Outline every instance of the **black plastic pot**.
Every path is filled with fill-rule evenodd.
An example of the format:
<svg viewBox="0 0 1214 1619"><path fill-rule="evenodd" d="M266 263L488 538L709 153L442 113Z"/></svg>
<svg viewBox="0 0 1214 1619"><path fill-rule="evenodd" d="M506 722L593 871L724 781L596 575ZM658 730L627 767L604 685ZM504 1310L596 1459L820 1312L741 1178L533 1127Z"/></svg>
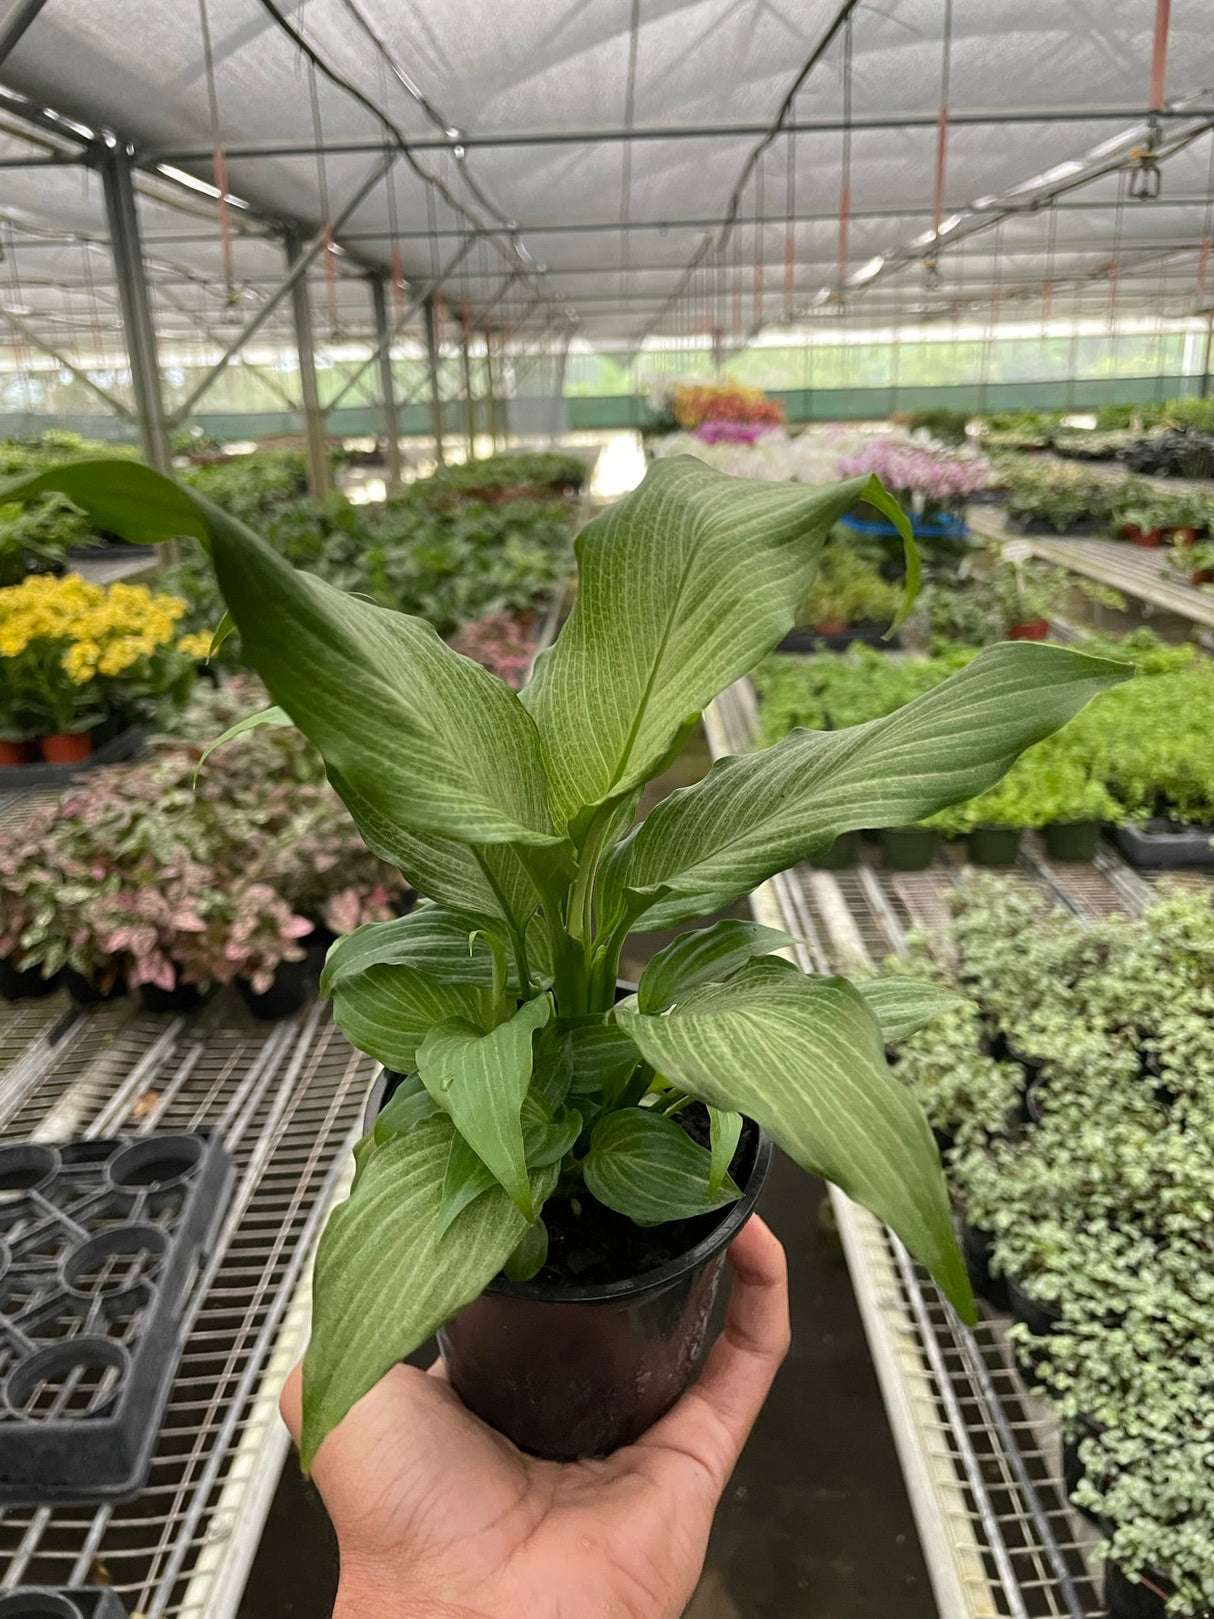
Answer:
<svg viewBox="0 0 1214 1619"><path fill-rule="evenodd" d="M59 987L60 979L58 974L45 979L39 966L24 969L18 968L9 958L0 959L0 999L15 1000L26 998L38 998L51 994Z"/></svg>
<svg viewBox="0 0 1214 1619"><path fill-rule="evenodd" d="M170 990L151 983L142 984L139 991L141 1002L146 1011L154 1013L172 1013L189 1011L199 1005L203 997L201 989L195 983L183 981L177 968L174 987Z"/></svg>
<svg viewBox="0 0 1214 1619"><path fill-rule="evenodd" d="M974 865L990 868L1000 868L1012 866L1016 863L1023 831L1019 828L987 826L975 828L969 832L967 839L969 858Z"/></svg>
<svg viewBox="0 0 1214 1619"><path fill-rule="evenodd" d="M124 974L118 973L109 988L103 988L94 980L70 967L65 967L62 972L62 980L72 999L78 1005L100 1004L120 997L128 991Z"/></svg>
<svg viewBox="0 0 1214 1619"><path fill-rule="evenodd" d="M0 1597L0 1619L126 1619L127 1611L119 1598L113 1591L99 1587L40 1588L20 1588Z"/></svg>
<svg viewBox="0 0 1214 1619"><path fill-rule="evenodd" d="M733 1173L744 1195L724 1212L686 1253L655 1270L615 1283L581 1287L493 1280L482 1295L439 1331L438 1338L452 1386L470 1409L527 1452L558 1461L605 1454L638 1438L671 1407L695 1376L710 1341L709 1326L728 1246L751 1214L770 1167L773 1150L770 1140L751 1122L745 1129Z"/></svg>
<svg viewBox="0 0 1214 1619"><path fill-rule="evenodd" d="M1080 1447L1086 1439L1097 1437L1102 1430L1101 1426L1081 1415L1075 1436L1063 1440L1061 1454L1063 1482L1072 1507L1089 1522L1107 1532L1107 1521L1073 1500L1074 1494L1086 1476L1086 1468L1080 1454Z"/></svg>
<svg viewBox="0 0 1214 1619"><path fill-rule="evenodd" d="M316 992L316 967L312 959L306 957L298 962L280 962L270 986L265 992L255 992L247 979L236 979L236 987L242 999L254 1017L265 1021L288 1016L298 1011L312 999Z"/></svg>
<svg viewBox="0 0 1214 1619"><path fill-rule="evenodd" d="M974 1292L984 1299L996 1310L1008 1309L1008 1293L1006 1280L991 1273L990 1264L993 1236L988 1230L972 1226L963 1219L961 1227L961 1246L970 1282Z"/></svg>
<svg viewBox="0 0 1214 1619"><path fill-rule="evenodd" d="M919 871L928 868L935 854L938 842L938 835L934 828L910 825L880 829L879 839L884 865L887 870L903 872Z"/></svg>
<svg viewBox="0 0 1214 1619"><path fill-rule="evenodd" d="M1084 863L1093 860L1099 845L1101 828L1096 820L1064 823L1052 823L1041 829L1047 856L1062 863Z"/></svg>
<svg viewBox="0 0 1214 1619"><path fill-rule="evenodd" d="M1178 825L1162 818L1153 818L1142 824L1116 827L1114 835L1118 847L1137 868L1152 870L1191 869L1214 869L1214 849L1211 845L1214 827Z"/></svg>
<svg viewBox="0 0 1214 1619"><path fill-rule="evenodd" d="M1013 1280L1008 1280L1007 1285L1008 1302L1014 1319L1022 1323L1034 1337L1045 1337L1055 1330L1062 1318L1060 1312L1052 1306L1036 1300Z"/></svg>
<svg viewBox="0 0 1214 1619"><path fill-rule="evenodd" d="M831 871L845 869L855 864L861 840L861 833L857 830L840 834L828 848L820 853L810 857L810 864L817 869Z"/></svg>
<svg viewBox="0 0 1214 1619"><path fill-rule="evenodd" d="M1173 1590L1171 1582L1155 1569L1144 1569L1136 1581L1131 1581L1114 1562L1108 1561L1105 1568L1104 1593L1109 1619L1165 1619L1168 1600Z"/></svg>

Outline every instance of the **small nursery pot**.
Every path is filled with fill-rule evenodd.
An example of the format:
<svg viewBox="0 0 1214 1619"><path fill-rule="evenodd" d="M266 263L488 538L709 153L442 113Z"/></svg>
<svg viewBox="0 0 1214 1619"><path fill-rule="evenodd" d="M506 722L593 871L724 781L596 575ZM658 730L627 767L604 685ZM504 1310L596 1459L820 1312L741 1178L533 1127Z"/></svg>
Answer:
<svg viewBox="0 0 1214 1619"><path fill-rule="evenodd" d="M905 872L925 870L931 863L938 845L938 835L934 828L912 825L882 828L878 835L884 865L887 870Z"/></svg>
<svg viewBox="0 0 1214 1619"><path fill-rule="evenodd" d="M1147 531L1131 525L1128 535L1132 543L1144 548L1157 548L1162 544L1163 534L1161 529L1157 528Z"/></svg>
<svg viewBox="0 0 1214 1619"><path fill-rule="evenodd" d="M1017 623L1010 626L1007 633L1009 640L1042 641L1047 640L1050 632L1050 622L1042 617Z"/></svg>
<svg viewBox="0 0 1214 1619"><path fill-rule="evenodd" d="M27 761L27 744L23 741L13 741L0 738L0 769L21 765Z"/></svg>
<svg viewBox="0 0 1214 1619"><path fill-rule="evenodd" d="M859 850L861 835L858 830L841 833L828 848L817 854L810 857L810 865L817 869L830 871L846 869L854 864Z"/></svg>
<svg viewBox="0 0 1214 1619"><path fill-rule="evenodd" d="M1172 530L1172 538L1175 544L1187 547L1195 545L1197 537L1197 532L1195 528L1189 525L1182 525Z"/></svg>
<svg viewBox="0 0 1214 1619"><path fill-rule="evenodd" d="M1015 864L1019 851L1023 830L1014 827L984 826L975 828L969 832L967 840L969 857L974 865L991 868L1007 867Z"/></svg>
<svg viewBox="0 0 1214 1619"><path fill-rule="evenodd" d="M25 968L18 967L11 958L0 959L0 999L9 1000L44 997L59 988L60 976L44 977L40 966Z"/></svg>
<svg viewBox="0 0 1214 1619"><path fill-rule="evenodd" d="M243 1001L253 1016L259 1019L268 1020L288 1016L298 1011L312 999L316 992L316 969L313 960L306 958L295 962L282 961L276 969L273 981L267 990L256 993L247 979L236 979L236 987Z"/></svg>
<svg viewBox="0 0 1214 1619"><path fill-rule="evenodd" d="M1130 1580L1114 1562L1108 1561L1105 1568L1104 1595L1109 1619L1165 1619L1168 1600L1174 1589L1171 1582L1158 1570L1148 1567L1142 1570L1137 1580Z"/></svg>
<svg viewBox="0 0 1214 1619"><path fill-rule="evenodd" d="M90 756L92 745L92 735L89 730L76 733L62 733L40 736L37 741L45 762L57 764L69 764L82 762Z"/></svg>
<svg viewBox="0 0 1214 1619"><path fill-rule="evenodd" d="M1094 821L1050 823L1041 830L1047 855L1052 859L1065 863L1084 863L1093 860L1100 841L1100 824Z"/></svg>
<svg viewBox="0 0 1214 1619"><path fill-rule="evenodd" d="M817 634L826 636L843 635L848 628L848 621L843 619L816 622L812 627Z"/></svg>
<svg viewBox="0 0 1214 1619"><path fill-rule="evenodd" d="M1013 1318L1024 1325L1034 1337L1044 1338L1053 1332L1062 1318L1060 1312L1051 1305L1045 1304L1035 1299L1013 1280L1009 1279L1007 1283L1008 1300Z"/></svg>
<svg viewBox="0 0 1214 1619"><path fill-rule="evenodd" d="M963 1219L961 1225L961 1246L968 1275L973 1291L998 1310L1005 1310L1008 1306L1007 1284L1004 1278L993 1275L990 1269L990 1260L993 1241L993 1234L984 1228L972 1226Z"/></svg>
<svg viewBox="0 0 1214 1619"><path fill-rule="evenodd" d="M437 1334L451 1383L468 1408L528 1452L557 1461L604 1455L635 1440L671 1407L696 1374L709 1343L709 1326L728 1247L752 1212L772 1161L773 1144L756 1125L747 1123L741 1149L750 1141L750 1162L735 1174L744 1193L684 1254L653 1270L617 1282L578 1287L536 1282L515 1285L500 1277Z"/></svg>
<svg viewBox="0 0 1214 1619"><path fill-rule="evenodd" d="M141 1002L146 1011L154 1013L182 1012L191 1010L202 1001L202 992L198 984L183 981L178 967L175 971L175 984L171 990L151 983L144 983L139 990Z"/></svg>
<svg viewBox="0 0 1214 1619"><path fill-rule="evenodd" d="M103 987L94 979L83 974L71 967L64 967L62 974L63 982L73 1001L78 1005L100 1004L120 997L126 993L127 987L124 973L118 970L108 987Z"/></svg>

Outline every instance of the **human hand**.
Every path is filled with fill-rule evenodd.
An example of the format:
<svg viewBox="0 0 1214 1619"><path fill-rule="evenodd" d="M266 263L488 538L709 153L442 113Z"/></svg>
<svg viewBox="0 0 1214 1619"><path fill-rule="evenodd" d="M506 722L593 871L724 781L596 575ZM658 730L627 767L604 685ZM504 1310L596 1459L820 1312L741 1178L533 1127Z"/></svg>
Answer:
<svg viewBox="0 0 1214 1619"><path fill-rule="evenodd" d="M689 1601L703 1564L713 1513L790 1341L786 1263L781 1245L761 1220L752 1216L728 1251L735 1277L725 1330L709 1353L699 1379L640 1440L604 1459L561 1464L530 1458L468 1411L446 1381L440 1361L427 1373L400 1364L392 1369L321 1444L312 1471L340 1543L341 1575L334 1619L677 1619ZM301 1377L297 1367L283 1390L282 1413L297 1443L301 1416Z"/></svg>

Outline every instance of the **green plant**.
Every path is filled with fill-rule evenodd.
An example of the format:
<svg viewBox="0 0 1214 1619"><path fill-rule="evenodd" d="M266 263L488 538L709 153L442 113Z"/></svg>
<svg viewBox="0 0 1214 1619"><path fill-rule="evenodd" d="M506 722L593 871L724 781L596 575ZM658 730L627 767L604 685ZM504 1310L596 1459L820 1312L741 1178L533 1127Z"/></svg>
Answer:
<svg viewBox="0 0 1214 1619"><path fill-rule="evenodd" d="M428 478L418 480L388 503L390 507L453 497L482 498L486 495L524 498L557 490L579 490L585 482L587 469L585 461L576 455L562 452L504 452L486 458L474 459L441 468Z"/></svg>
<svg viewBox="0 0 1214 1619"><path fill-rule="evenodd" d="M1114 507L1117 487L1107 478L1089 473L1072 464L1052 464L1024 459L1002 463L999 470L1006 490L1008 515L1026 526L1048 527L1062 534L1082 522L1107 519Z"/></svg>
<svg viewBox="0 0 1214 1619"><path fill-rule="evenodd" d="M934 408L908 413L905 418L905 425L910 433L925 432L935 439L946 444L963 445L966 441L970 413L944 408Z"/></svg>
<svg viewBox="0 0 1214 1619"><path fill-rule="evenodd" d="M434 902L405 919L358 931L330 953L323 984L351 1041L409 1077L360 1146L353 1195L330 1220L317 1263L315 1330L305 1372L305 1465L326 1433L387 1368L480 1292L503 1265L522 1279L543 1264L547 1199L594 1197L642 1226L719 1208L737 1194L726 1173L746 1113L805 1166L829 1177L891 1224L963 1312L971 1309L934 1146L922 1112L884 1065L885 1033L904 1033L940 1006L939 990L852 986L765 956L779 937L736 921L679 937L646 968L636 999L616 1004L617 963L629 932L688 923L853 828L905 823L993 784L1023 747L1053 731L1126 668L1052 646L997 646L899 714L847 733L793 733L775 748L718 763L704 781L666 800L632 829L641 788L677 751L696 715L790 629L832 524L862 498L903 529L912 596L918 567L904 517L874 479L809 490L729 478L690 458L658 462L635 493L594 520L578 539L578 601L521 695L444 645L428 624L340 593L290 565L240 524L147 469L100 463L30 479L20 488L60 487L113 529L146 542L185 531L207 544L246 654L279 706L264 722L292 721L315 745L367 842ZM693 1098L710 1109L711 1148L690 1143L677 1122Z"/></svg>
<svg viewBox="0 0 1214 1619"><path fill-rule="evenodd" d="M977 646L1003 638L1012 628L1039 620L1052 621L1068 595L1076 593L1111 610L1125 610L1124 597L1111 588L1035 558L1019 559L1006 553L1019 541L1006 546L992 547L988 566L979 563L973 575L960 581L934 579L924 590L920 611L932 636Z"/></svg>
<svg viewBox="0 0 1214 1619"><path fill-rule="evenodd" d="M815 625L841 622L846 625L863 622L887 623L894 616L900 596L900 589L884 579L877 566L862 555L846 540L833 539L824 547L815 583L798 615L798 623Z"/></svg>
<svg viewBox="0 0 1214 1619"><path fill-rule="evenodd" d="M0 587L19 584L28 571L46 571L61 563L69 546L96 543L97 538L87 517L63 496L52 493L30 503L10 502L0 505Z"/></svg>

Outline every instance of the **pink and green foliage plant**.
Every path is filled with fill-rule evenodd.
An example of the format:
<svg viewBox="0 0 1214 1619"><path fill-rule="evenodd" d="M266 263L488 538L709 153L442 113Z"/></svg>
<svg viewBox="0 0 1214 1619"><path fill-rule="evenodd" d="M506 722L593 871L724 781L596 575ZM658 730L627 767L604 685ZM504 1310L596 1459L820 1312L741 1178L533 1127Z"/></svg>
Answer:
<svg viewBox="0 0 1214 1619"><path fill-rule="evenodd" d="M524 685L536 649L535 636L535 614L506 611L488 616L464 626L450 642L454 650L489 669L513 689L518 690Z"/></svg>

